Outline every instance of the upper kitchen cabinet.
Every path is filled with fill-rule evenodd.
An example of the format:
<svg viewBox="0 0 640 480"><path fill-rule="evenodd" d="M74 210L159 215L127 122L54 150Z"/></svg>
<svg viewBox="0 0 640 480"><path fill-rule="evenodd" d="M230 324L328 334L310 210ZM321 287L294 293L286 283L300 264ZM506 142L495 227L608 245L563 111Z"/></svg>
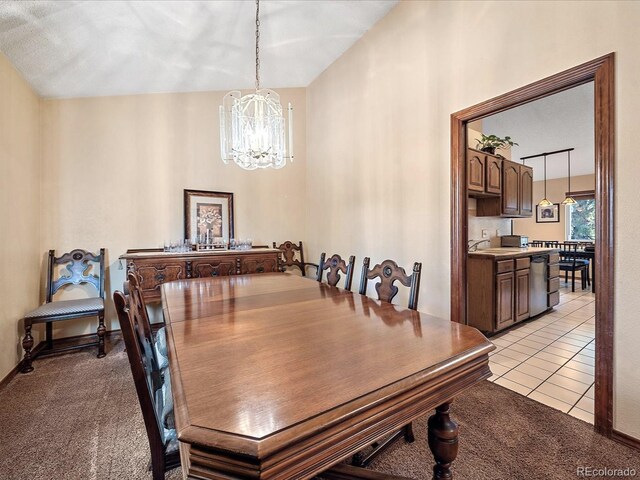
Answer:
<svg viewBox="0 0 640 480"><path fill-rule="evenodd" d="M494 155L470 148L467 149L467 187L469 196L479 198L488 197L499 197L502 191L502 159Z"/></svg>
<svg viewBox="0 0 640 480"><path fill-rule="evenodd" d="M520 165L520 216L527 217L531 217L533 214L533 168L524 165Z"/></svg>
<svg viewBox="0 0 640 480"><path fill-rule="evenodd" d="M498 197L488 197L478 198L477 205L477 216L524 217L531 217L533 213L533 168L504 159L501 159L501 195Z"/></svg>

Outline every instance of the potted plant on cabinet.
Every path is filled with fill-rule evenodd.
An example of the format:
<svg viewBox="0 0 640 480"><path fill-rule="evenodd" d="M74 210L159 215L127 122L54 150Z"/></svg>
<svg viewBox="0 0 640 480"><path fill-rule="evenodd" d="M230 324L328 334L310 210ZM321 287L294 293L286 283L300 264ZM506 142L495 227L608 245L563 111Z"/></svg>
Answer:
<svg viewBox="0 0 640 480"><path fill-rule="evenodd" d="M510 136L505 136L503 139L495 135L489 135L481 134L481 138L476 140L478 143L476 148L480 149L480 150L491 154L495 154L496 149L502 148L503 149L511 146L518 145L518 143L513 142Z"/></svg>

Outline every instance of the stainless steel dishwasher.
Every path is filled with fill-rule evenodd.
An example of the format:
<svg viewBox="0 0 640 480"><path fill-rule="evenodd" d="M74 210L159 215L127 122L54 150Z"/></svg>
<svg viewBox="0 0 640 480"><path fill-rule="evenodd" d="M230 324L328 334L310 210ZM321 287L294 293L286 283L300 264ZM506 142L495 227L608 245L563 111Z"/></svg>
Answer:
<svg viewBox="0 0 640 480"><path fill-rule="evenodd" d="M532 317L544 312L547 308L547 273L548 255L533 255L531 259L530 270L530 316Z"/></svg>

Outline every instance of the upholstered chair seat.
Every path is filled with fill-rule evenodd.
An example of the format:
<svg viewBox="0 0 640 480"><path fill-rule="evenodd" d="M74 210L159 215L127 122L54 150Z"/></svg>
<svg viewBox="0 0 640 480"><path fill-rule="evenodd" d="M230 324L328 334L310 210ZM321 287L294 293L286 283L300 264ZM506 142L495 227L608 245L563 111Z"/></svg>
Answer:
<svg viewBox="0 0 640 480"><path fill-rule="evenodd" d="M95 312L104 311L104 299L97 297L92 298L88 298L72 300L64 300L46 303L26 314L25 317L31 319L65 315L74 314L81 316L88 313Z"/></svg>

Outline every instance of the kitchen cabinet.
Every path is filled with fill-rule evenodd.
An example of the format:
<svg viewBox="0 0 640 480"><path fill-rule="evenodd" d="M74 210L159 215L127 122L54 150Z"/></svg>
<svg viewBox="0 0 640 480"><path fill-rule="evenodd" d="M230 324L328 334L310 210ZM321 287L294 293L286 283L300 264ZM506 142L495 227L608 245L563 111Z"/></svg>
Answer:
<svg viewBox="0 0 640 480"><path fill-rule="evenodd" d="M531 254L548 254L547 277L547 310L559 303L559 272L556 268L559 260L558 254L549 249L538 248L512 254L483 254L481 250L476 253L469 254L467 260L467 324L477 328L487 334L495 333L531 317Z"/></svg>
<svg viewBox="0 0 640 480"><path fill-rule="evenodd" d="M520 321L529 318L530 314L530 271L527 267L527 269L516 271L515 276L515 320Z"/></svg>
<svg viewBox="0 0 640 480"><path fill-rule="evenodd" d="M467 151L467 188L469 196L480 198L488 196L499 197L502 190L502 158L477 150L469 148Z"/></svg>
<svg viewBox="0 0 640 480"><path fill-rule="evenodd" d="M520 216L520 201L521 197L520 192L520 166L514 162L508 161L503 161L503 181L502 204L499 215L514 216Z"/></svg>
<svg viewBox="0 0 640 480"><path fill-rule="evenodd" d="M477 216L497 216L511 218L531 217L533 214L533 168L507 160L502 160L501 174L502 178L502 188L500 198L490 197L477 199Z"/></svg>
<svg viewBox="0 0 640 480"><path fill-rule="evenodd" d="M559 267L559 253L553 253L549 255L547 273L547 306L550 308L559 304L559 276L560 272Z"/></svg>
<svg viewBox="0 0 640 480"><path fill-rule="evenodd" d="M203 251L180 253L167 253L159 251L129 252L119 258L126 261L127 273L133 273L137 276L145 301L155 301L160 299L160 284L181 279L273 272L279 271L280 250L267 248L245 250Z"/></svg>
<svg viewBox="0 0 640 480"><path fill-rule="evenodd" d="M533 170L531 167L520 165L520 216L525 217L531 217L533 214Z"/></svg>
<svg viewBox="0 0 640 480"><path fill-rule="evenodd" d="M514 294L515 290L514 277L514 272L509 272L496 275L496 299L495 303L496 313L496 329L499 330L515 323L514 310Z"/></svg>

